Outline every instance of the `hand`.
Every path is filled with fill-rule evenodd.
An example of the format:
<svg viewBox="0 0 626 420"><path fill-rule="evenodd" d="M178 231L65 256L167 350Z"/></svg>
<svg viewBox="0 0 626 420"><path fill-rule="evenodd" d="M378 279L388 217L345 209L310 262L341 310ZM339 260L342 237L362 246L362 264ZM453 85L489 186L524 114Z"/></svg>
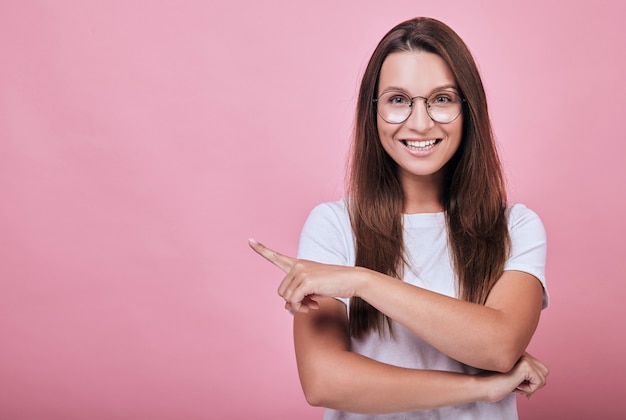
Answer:
<svg viewBox="0 0 626 420"><path fill-rule="evenodd" d="M535 392L545 386L547 382L547 377L549 374L549 370L545 364L538 359L526 352L525 352L516 365L513 370L519 369L525 376L525 380L517 386L514 392L523 396L524 394L529 400Z"/></svg>
<svg viewBox="0 0 626 420"><path fill-rule="evenodd" d="M293 311L306 313L310 310L320 308L316 299L321 296L349 298L355 295L358 278L356 268L318 263L312 261L296 259L279 253L250 238L249 244L253 250L286 273L278 289L278 294L286 300L285 308Z"/></svg>
<svg viewBox="0 0 626 420"><path fill-rule="evenodd" d="M512 392L526 396L529 400L535 392L546 385L549 369L539 360L528 353L524 353L518 362L510 372L502 374L489 374L488 379L491 383L488 392L490 402L498 402Z"/></svg>

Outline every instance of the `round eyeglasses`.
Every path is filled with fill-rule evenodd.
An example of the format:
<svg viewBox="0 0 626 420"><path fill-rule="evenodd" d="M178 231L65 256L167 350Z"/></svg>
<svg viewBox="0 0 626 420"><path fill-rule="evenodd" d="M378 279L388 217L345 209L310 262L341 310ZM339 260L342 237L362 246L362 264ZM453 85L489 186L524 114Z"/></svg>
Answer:
<svg viewBox="0 0 626 420"><path fill-rule="evenodd" d="M443 124L451 123L458 118L462 111L462 104L465 100L453 91L441 90L433 93L427 97L420 96L410 97L406 94L399 91L389 91L385 92L376 99L372 100L377 104L377 112L383 120L391 124L399 124L405 122L411 115L415 99L419 98L423 100L428 114L433 121Z"/></svg>

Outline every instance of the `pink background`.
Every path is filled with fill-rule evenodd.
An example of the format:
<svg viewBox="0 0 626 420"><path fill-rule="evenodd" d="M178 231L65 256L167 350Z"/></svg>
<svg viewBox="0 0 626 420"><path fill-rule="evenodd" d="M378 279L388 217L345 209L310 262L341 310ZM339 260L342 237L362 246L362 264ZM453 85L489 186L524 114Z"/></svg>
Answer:
<svg viewBox="0 0 626 420"><path fill-rule="evenodd" d="M299 388L291 340L291 321L275 291L282 274L249 251L246 239L251 236L294 255L301 226L312 205L342 197L344 164L359 76L378 39L396 23L418 15L434 16L450 24L470 45L484 77L513 201L522 201L541 215L549 235L548 281L553 305L545 312L530 349L552 368L548 388L520 405L521 419L611 419L624 412L626 263L625 252L626 109L624 21L626 9L615 1L561 1L529 0L522 2L318 1L307 4L288 1L4 1L0 5L0 418L15 419L239 419L320 418L321 410L308 407Z"/></svg>

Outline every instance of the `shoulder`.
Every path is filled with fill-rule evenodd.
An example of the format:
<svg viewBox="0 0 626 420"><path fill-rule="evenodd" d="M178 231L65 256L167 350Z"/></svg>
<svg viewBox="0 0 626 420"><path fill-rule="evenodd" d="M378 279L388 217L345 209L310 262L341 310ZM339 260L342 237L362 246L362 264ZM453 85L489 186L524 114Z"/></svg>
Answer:
<svg viewBox="0 0 626 420"><path fill-rule="evenodd" d="M339 200L321 203L317 205L312 209L311 213L333 214L338 215L347 215L348 211L348 206L347 199L344 198Z"/></svg>
<svg viewBox="0 0 626 420"><path fill-rule="evenodd" d="M343 199L336 201L319 204L312 209L305 223L300 236L298 258L308 259L320 262L345 265L352 264L354 243L347 202Z"/></svg>
<svg viewBox="0 0 626 420"><path fill-rule="evenodd" d="M350 225L348 210L346 199L337 200L337 201L321 203L315 206L311 211L305 223L305 228L309 225L313 224L316 225L334 225L341 226Z"/></svg>
<svg viewBox="0 0 626 420"><path fill-rule="evenodd" d="M509 205L507 209L508 213L509 221L509 225L517 223L524 220L535 220L540 222L540 219L536 212L535 212L522 203L514 203L516 204Z"/></svg>
<svg viewBox="0 0 626 420"><path fill-rule="evenodd" d="M546 235L544 226L538 214L523 204L517 203L508 207L508 227L512 235L520 230L533 231L535 235L541 236L545 238Z"/></svg>

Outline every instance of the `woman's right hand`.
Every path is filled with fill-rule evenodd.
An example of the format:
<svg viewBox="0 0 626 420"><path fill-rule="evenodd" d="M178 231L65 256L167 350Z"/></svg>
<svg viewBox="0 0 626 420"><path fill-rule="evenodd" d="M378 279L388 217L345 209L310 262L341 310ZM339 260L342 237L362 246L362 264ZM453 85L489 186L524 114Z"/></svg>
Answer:
<svg viewBox="0 0 626 420"><path fill-rule="evenodd" d="M542 388L546 385L549 370L544 363L539 360L528 353L524 353L511 371L507 373L495 373L487 375L488 386L487 393L489 402L496 402L501 400L512 392L525 396L529 399L538 390Z"/></svg>
<svg viewBox="0 0 626 420"><path fill-rule="evenodd" d="M249 245L253 250L286 273L278 289L278 294L285 299L285 308L291 311L307 313L312 309L319 309L318 299L322 297L330 297L349 298L355 295L359 277L356 273L363 273L365 269L347 266L333 265L298 259L277 252L250 238Z"/></svg>

